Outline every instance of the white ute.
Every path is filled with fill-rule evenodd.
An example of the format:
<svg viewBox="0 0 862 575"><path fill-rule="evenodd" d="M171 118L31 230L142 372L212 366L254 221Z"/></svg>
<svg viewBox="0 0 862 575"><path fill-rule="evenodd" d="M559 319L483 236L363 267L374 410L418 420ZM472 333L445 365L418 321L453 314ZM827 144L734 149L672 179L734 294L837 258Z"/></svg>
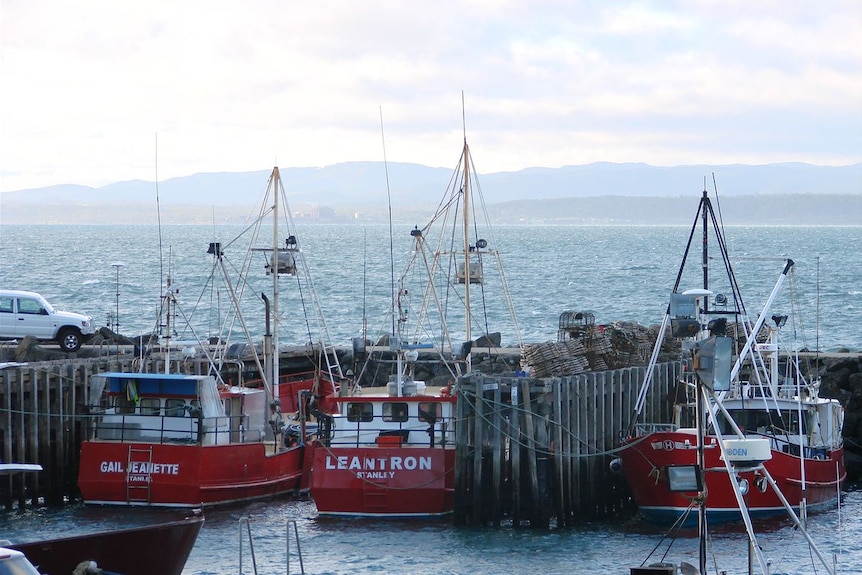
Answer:
<svg viewBox="0 0 862 575"><path fill-rule="evenodd" d="M0 339L21 339L28 336L45 341L56 341L65 352L76 352L83 342L96 332L92 317L76 313L55 310L41 295L33 292L13 290L0 290Z"/></svg>

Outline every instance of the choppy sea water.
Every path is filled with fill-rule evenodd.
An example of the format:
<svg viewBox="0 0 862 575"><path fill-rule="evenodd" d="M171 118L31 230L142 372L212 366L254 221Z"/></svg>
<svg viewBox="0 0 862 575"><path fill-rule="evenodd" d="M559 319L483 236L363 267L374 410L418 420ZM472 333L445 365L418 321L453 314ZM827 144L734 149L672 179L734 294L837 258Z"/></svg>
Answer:
<svg viewBox="0 0 862 575"><path fill-rule="evenodd" d="M318 518L313 502L306 499L263 502L206 510L206 520L182 575L275 574L300 573L300 560L292 530L288 549L288 520L296 521L304 573L318 575L413 574L444 575L541 573L545 575L596 574L627 574L645 560L697 564L698 545L695 530L683 530L674 540L665 530L635 518L585 523L573 528L549 530L514 529L510 527L455 527L447 520L387 520ZM11 512L0 515L0 537L21 541L145 524L176 518L169 510L90 508L78 505L60 511L43 509L21 513ZM809 517L808 530L824 557L837 565L837 574L862 573L862 544L858 536L862 527L862 491L852 488L844 492L841 507ZM754 522L759 543L773 575L809 575L826 572L811 555L802 534L786 519ZM710 533L710 572L747 573L747 540L740 525L724 525ZM241 518L247 517L251 533L251 546Z"/></svg>
<svg viewBox="0 0 862 575"><path fill-rule="evenodd" d="M223 225L151 226L35 226L1 225L0 230L0 286L42 292L57 308L88 313L100 325L119 324L119 332L130 336L152 331L158 323L159 299L169 273L178 293L179 306L200 339L217 333L227 318L231 300L225 282L206 250L210 242L222 242L229 279L235 283L247 244L245 239L231 243L243 228ZM628 320L650 326L661 321L690 230L682 226L525 226L497 226L493 246L500 251L524 343L555 341L560 313L566 310L593 311L597 324ZM773 307L773 313L789 313L794 304L796 321L783 337L799 347L832 351L844 347L862 351L862 227L727 227L728 246L749 315L761 310L788 257L795 261L793 277ZM410 225L396 225L392 242L395 265L391 265L388 225L330 224L299 224L296 231L332 343L347 345L363 332L364 319L370 336L388 333L392 269L399 275L411 248ZM307 286L282 284L282 344L321 340ZM503 303L491 301L486 322L489 331L503 331L504 346L516 343ZM256 288L245 291L246 299L271 288L260 259L251 268ZM252 333L263 333L263 309L258 298L249 321ZM681 287L700 287L699 268L689 263Z"/></svg>
<svg viewBox="0 0 862 575"><path fill-rule="evenodd" d="M239 563L239 517L249 516L258 573L285 573L285 521L296 520L307 574L425 573L629 573L659 544L664 531L634 519L586 523L576 528L547 531L454 527L447 521L398 521L330 520L318 517L312 501L281 500L211 510L183 575L254 573L247 541L241 571ZM200 338L213 334L222 323L228 306L226 286L212 275L213 260L206 252L209 242L222 241L232 267L247 247L230 241L242 230L237 226L151 226L1 226L0 231L0 286L39 291L59 308L90 313L100 325L119 323L121 333L132 335L154 330L163 282L169 270L182 310ZM686 227L506 226L496 228L495 245L501 252L524 342L556 340L559 315L564 310L592 310L598 323L632 321L647 325L660 323L690 229ZM862 249L862 226L850 227L729 227L726 236L748 312L756 313L765 302L788 257L796 262L794 278L772 309L777 313L789 312L792 294L799 300L797 321L785 336L799 346L828 351L844 347L862 351ZM332 342L345 345L362 332L363 318L368 318L368 334L388 333L391 277L389 227L382 226L299 224L300 240ZM161 511L75 507L0 514L0 538L26 540L154 522L167 517ZM862 492L850 487L841 508L811 517L811 532L825 554L837 557L839 573L862 573ZM786 520L757 525L773 574L817 574L800 534ZM285 285L282 342L303 343L309 330L308 290L300 298ZM728 527L713 534L716 564L732 573L746 571L745 537ZM693 533L684 532L667 555L667 561L696 563L697 546ZM397 225L393 243L396 275L410 250L409 225ZM513 344L513 335L505 330L500 305L489 305L489 331L503 331L504 344ZM269 289L261 261L251 270L259 272L254 292ZM691 266L681 286L700 286L699 269ZM251 330L261 334L263 310L253 317ZM290 573L300 572L294 555Z"/></svg>

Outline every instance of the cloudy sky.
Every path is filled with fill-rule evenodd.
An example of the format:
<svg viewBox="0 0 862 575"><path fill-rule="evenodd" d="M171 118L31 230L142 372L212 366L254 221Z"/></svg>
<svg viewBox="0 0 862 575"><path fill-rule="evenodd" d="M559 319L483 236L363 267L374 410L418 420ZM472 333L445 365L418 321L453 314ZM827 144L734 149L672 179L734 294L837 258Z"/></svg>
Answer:
<svg viewBox="0 0 862 575"><path fill-rule="evenodd" d="M797 162L846 166L862 159L862 0L680 0L676 1L530 0L314 0L137 0L1 0L2 65L0 167L3 191L67 183L97 186L129 179L159 180L202 172L266 170L272 167L321 166L352 160L382 161L387 160L455 168L464 136L462 118L478 171L483 173L596 162L643 162L655 165Z"/></svg>

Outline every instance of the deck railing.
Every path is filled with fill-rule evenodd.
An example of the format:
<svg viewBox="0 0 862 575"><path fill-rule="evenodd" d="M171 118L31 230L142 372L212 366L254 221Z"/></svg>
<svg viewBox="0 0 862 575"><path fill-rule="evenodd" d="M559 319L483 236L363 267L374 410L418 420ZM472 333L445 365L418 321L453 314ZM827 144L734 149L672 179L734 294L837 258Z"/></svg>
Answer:
<svg viewBox="0 0 862 575"><path fill-rule="evenodd" d="M343 447L376 446L380 447L419 446L443 447L454 443L454 424L452 418L440 418L432 423L420 416L412 417L403 422L383 421L376 418L371 421L350 421L344 416L332 416L321 421L319 434L321 442L332 447Z"/></svg>
<svg viewBox="0 0 862 575"><path fill-rule="evenodd" d="M92 439L109 441L209 445L222 445L232 443L256 443L264 440L263 430L248 430L248 415L226 417L175 416L131 414L109 414L96 417L92 425Z"/></svg>

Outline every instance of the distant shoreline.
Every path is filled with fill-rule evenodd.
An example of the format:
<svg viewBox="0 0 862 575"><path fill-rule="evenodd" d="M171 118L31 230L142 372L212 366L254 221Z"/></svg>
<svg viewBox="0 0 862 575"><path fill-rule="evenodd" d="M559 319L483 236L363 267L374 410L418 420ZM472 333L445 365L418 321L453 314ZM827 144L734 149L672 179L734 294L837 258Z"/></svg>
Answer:
<svg viewBox="0 0 862 575"><path fill-rule="evenodd" d="M99 225L110 224L133 225L145 224L184 225L243 224L250 220L249 208L232 205L216 205L166 204L157 209L156 202L136 203L104 200L98 203L41 201L34 197L0 195L0 220L4 224L37 225ZM488 215L496 225L691 225L690 214L681 207L692 199L676 197L594 196L551 199L517 200L487 204ZM720 203L723 219L737 226L765 225L812 226L858 226L862 220L862 194L775 194L721 197ZM371 225L388 223L388 208L379 207L349 208L318 205L313 216L295 213L294 218L305 225L316 224ZM408 208L393 208L393 221L414 224L426 221L433 212L433 206L414 205Z"/></svg>

